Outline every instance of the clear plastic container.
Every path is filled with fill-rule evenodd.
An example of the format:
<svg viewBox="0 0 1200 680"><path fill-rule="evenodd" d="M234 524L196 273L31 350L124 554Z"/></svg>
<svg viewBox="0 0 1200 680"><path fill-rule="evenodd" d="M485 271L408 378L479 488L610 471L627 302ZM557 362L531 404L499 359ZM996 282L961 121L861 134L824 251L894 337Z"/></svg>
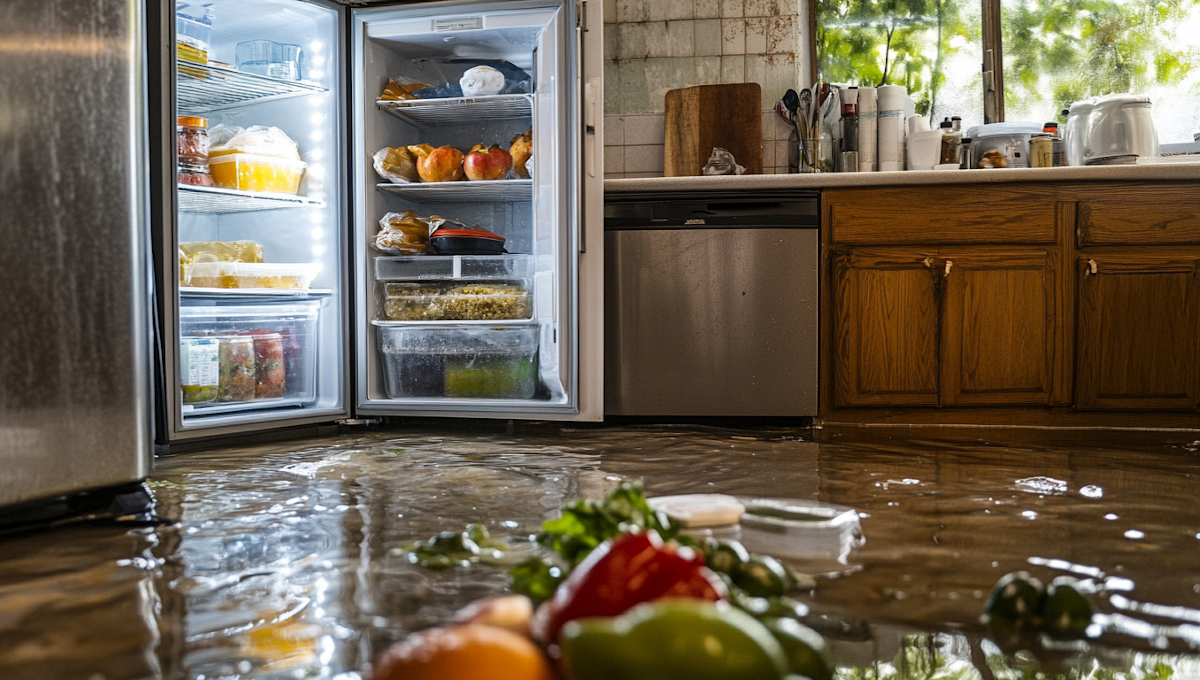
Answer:
<svg viewBox="0 0 1200 680"><path fill-rule="evenodd" d="M375 272L377 281L424 281L431 280L514 281L527 280L533 277L533 257L526 254L506 254L479 256L427 256L379 257L375 259Z"/></svg>
<svg viewBox="0 0 1200 680"><path fill-rule="evenodd" d="M245 191L296 194L307 166L306 162L268 156L234 153L218 156L214 155L209 157L209 168L216 186L223 188Z"/></svg>
<svg viewBox="0 0 1200 680"><path fill-rule="evenodd" d="M308 290L319 269L319 265L314 263L258 263L236 262L198 262L182 265L183 285L192 287L233 289L240 288Z"/></svg>
<svg viewBox="0 0 1200 680"><path fill-rule="evenodd" d="M181 367L181 376L180 381L183 404L209 403L216 400L218 395L219 375L219 341L215 338L190 337L181 339L180 361Z"/></svg>
<svg viewBox="0 0 1200 680"><path fill-rule="evenodd" d="M301 80L301 48L293 44L280 43L268 40L253 40L238 43L236 47L236 62L238 70L286 80Z"/></svg>
<svg viewBox="0 0 1200 680"><path fill-rule="evenodd" d="M421 282L387 283L384 287L384 315L386 319L396 321L498 320L530 319L532 310L529 295L525 283L517 281L497 283L483 281L479 282Z"/></svg>
<svg viewBox="0 0 1200 680"><path fill-rule="evenodd" d="M182 5L177 9L176 18L176 32L177 56L182 59L198 63L207 64L210 50L211 31L215 14L211 6L190 6Z"/></svg>
<svg viewBox="0 0 1200 680"><path fill-rule="evenodd" d="M193 339L215 339L238 338L239 358L248 359L253 371L248 385L242 384L237 396L251 398L240 401L278 402L281 397L290 403L315 401L318 343L317 327L322 300L312 300L283 305L206 305L186 306L180 309L180 327L184 343ZM232 400L220 402L194 404L197 409L218 407Z"/></svg>
<svg viewBox="0 0 1200 680"><path fill-rule="evenodd" d="M379 335L379 344L385 365L385 389L389 398L436 397L494 399L531 399L537 389L538 326L534 324L477 324L413 325L400 322L375 321Z"/></svg>

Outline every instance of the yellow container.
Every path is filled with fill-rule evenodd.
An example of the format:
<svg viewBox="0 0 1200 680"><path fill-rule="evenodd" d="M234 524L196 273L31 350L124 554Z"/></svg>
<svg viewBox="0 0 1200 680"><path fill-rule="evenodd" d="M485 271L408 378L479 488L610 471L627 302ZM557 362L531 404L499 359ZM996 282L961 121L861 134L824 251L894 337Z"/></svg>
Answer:
<svg viewBox="0 0 1200 680"><path fill-rule="evenodd" d="M296 194L307 165L302 161L266 156L235 153L220 156L210 157L209 166L216 187L245 191Z"/></svg>

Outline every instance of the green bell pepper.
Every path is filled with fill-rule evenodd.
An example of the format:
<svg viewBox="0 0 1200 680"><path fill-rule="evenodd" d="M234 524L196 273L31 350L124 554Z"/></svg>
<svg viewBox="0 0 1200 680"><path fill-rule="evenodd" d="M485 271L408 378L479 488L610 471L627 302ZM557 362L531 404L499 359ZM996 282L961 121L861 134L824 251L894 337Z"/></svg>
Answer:
<svg viewBox="0 0 1200 680"><path fill-rule="evenodd" d="M768 629L749 615L726 604L694 600L662 600L639 605L617 618L592 618L573 621L564 626L560 640L562 664L567 680L729 680L780 680L788 673L788 664L782 648Z"/></svg>

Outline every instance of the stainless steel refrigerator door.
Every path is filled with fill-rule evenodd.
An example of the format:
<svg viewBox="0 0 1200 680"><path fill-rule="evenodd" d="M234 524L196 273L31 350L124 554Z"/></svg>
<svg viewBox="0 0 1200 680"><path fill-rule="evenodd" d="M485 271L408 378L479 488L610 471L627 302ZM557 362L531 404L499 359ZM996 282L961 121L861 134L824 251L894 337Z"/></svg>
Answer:
<svg viewBox="0 0 1200 680"><path fill-rule="evenodd" d="M0 282L0 493L0 504L10 504L141 479L151 473L152 457L149 263L146 241L146 128L143 74L144 31L141 3L124 0L6 0L0 4L0 178L4 204L0 214Z"/></svg>
<svg viewBox="0 0 1200 680"><path fill-rule="evenodd" d="M493 3L452 1L354 10L351 23L352 71L359 82L354 83L355 135L351 150L357 203L355 242L357 312L360 316L356 321L357 415L375 415L599 421L603 419L604 344L603 149L603 0L556 2L552 0L516 0ZM538 57L557 93L552 99L539 93L538 113L562 126L559 136L548 125L535 133L535 148L554 148L536 167L558 169L554 174L543 171L542 177L555 177L555 182L545 181L556 209L564 245L556 252L561 288L555 299L558 345L563 349L558 365L567 398L564 404L526 400L516 405L499 400L472 399L451 405L431 399L392 400L381 395L378 349L371 339L376 328L371 326L370 299L375 293L371 275L361 269L370 266L365 224L381 211L368 209L368 196L377 180L360 154L372 152L362 122L372 110L375 80L365 77L369 69L362 45L370 24L421 17L452 17L547 8L558 13L557 19L547 24L547 51Z"/></svg>

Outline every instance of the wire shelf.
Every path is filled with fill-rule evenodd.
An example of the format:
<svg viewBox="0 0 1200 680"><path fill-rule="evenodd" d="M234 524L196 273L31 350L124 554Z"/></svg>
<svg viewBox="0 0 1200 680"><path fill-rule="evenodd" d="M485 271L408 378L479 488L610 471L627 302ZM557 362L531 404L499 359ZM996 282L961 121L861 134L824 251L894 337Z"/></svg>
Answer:
<svg viewBox="0 0 1200 680"><path fill-rule="evenodd" d="M386 193L396 194L412 202L452 202L475 201L511 202L532 200L532 179L514 179L512 180L439 182L435 183L415 183L403 184L383 183L377 184L377 189Z"/></svg>
<svg viewBox="0 0 1200 680"><path fill-rule="evenodd" d="M202 113L255 102L301 96L328 91L324 87L310 82L279 79L241 71L231 68L179 60L177 64L178 77L177 86L178 108L181 113Z"/></svg>
<svg viewBox="0 0 1200 680"><path fill-rule="evenodd" d="M332 289L275 289L253 288L208 288L185 286L179 286L180 298L214 300L239 300L243 299L264 301L308 299L325 297L329 297L333 293Z"/></svg>
<svg viewBox="0 0 1200 680"><path fill-rule="evenodd" d="M471 124L483 120L495 120L531 118L533 94L511 94L503 95L434 99L419 99L403 101L377 101L378 108L400 119L421 127L441 125Z"/></svg>
<svg viewBox="0 0 1200 680"><path fill-rule="evenodd" d="M178 207L181 212L211 214L220 214L296 208L317 208L326 206L324 201L290 194L259 193L245 192L220 188L184 185L178 185Z"/></svg>

